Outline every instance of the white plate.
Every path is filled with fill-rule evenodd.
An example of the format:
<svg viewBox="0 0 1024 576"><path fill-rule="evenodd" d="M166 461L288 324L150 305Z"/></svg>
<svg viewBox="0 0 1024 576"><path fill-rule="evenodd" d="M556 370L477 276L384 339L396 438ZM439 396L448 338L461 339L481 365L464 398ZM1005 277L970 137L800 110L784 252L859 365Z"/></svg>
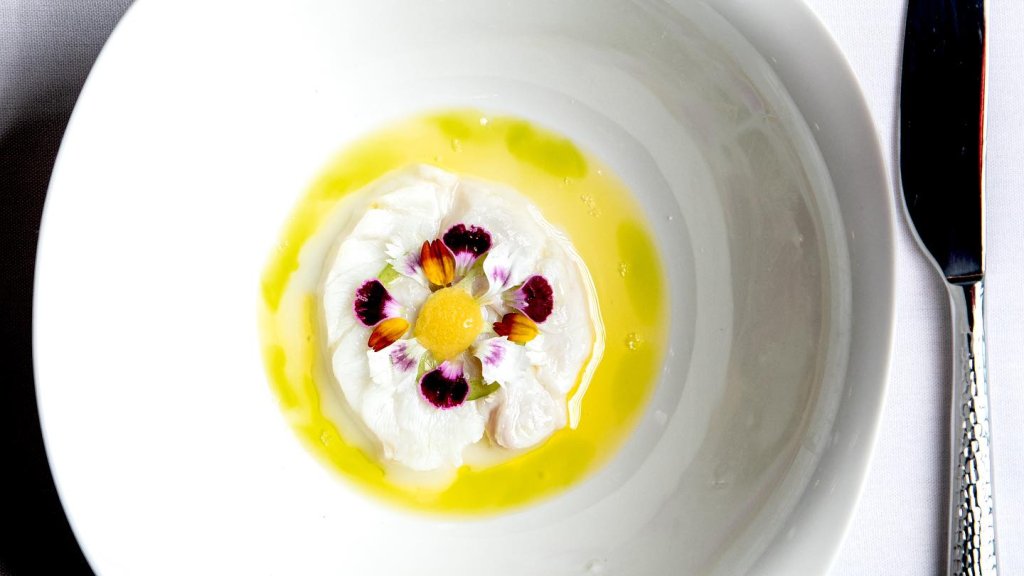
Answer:
<svg viewBox="0 0 1024 576"><path fill-rule="evenodd" d="M826 569L841 537L864 476L882 401L892 330L892 222L889 188L868 114L846 65L815 18L797 0L678 2L600 0L485 2L475 0L140 2L130 10L98 60L72 117L51 181L39 251L35 307L37 394L51 466L70 521L91 564L101 574L517 574L820 573ZM673 298L670 352L660 386L635 433L611 463L576 488L514 514L470 522L397 512L363 496L315 462L286 426L262 372L256 321L259 276L292 204L333 153L380 121L427 109L463 105L524 115L565 133L613 167L641 200L664 252Z"/></svg>

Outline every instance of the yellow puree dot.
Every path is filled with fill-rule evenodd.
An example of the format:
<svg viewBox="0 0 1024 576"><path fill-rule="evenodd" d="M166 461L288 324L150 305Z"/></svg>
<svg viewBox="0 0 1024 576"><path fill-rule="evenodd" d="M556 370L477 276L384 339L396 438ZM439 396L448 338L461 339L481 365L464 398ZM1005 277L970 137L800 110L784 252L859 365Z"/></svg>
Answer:
<svg viewBox="0 0 1024 576"><path fill-rule="evenodd" d="M439 361L449 360L467 349L483 329L484 325L480 307L471 295L456 286L439 290L431 295L422 306L414 328L414 335L423 346Z"/></svg>

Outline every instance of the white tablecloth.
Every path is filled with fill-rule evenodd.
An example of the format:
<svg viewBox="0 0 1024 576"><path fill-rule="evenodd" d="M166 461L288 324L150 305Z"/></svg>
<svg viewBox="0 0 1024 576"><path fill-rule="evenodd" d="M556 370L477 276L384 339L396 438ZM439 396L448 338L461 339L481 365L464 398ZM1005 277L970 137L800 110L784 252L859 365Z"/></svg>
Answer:
<svg viewBox="0 0 1024 576"><path fill-rule="evenodd" d="M948 418L944 396L950 378L949 325L945 292L936 273L918 249L903 218L898 218L897 313L895 348L886 404L872 466L858 508L833 568L833 576L889 574L911 576L944 573L947 457L943 440ZM1019 0L989 0L989 123L987 179L987 319L997 499L997 535L1003 575L1024 575L1024 381L1024 199L1024 55L1024 3ZM895 166L894 132L904 0L806 0L832 33L860 82L890 166Z"/></svg>
<svg viewBox="0 0 1024 576"><path fill-rule="evenodd" d="M944 571L946 471L945 428L948 420L945 393L950 376L947 298L937 275L919 251L901 217L898 222L898 254L896 351L876 453L862 498L831 573L837 576L874 574L931 575ZM1020 0L991 0L989 37L991 45L988 159L988 332L1001 560L1004 575L1024 574L1024 458L1024 383L1020 377L1024 367L1024 225L1024 158L1024 3ZM0 0L0 132L10 132L29 116L53 116L40 127L50 155L75 95L98 47L128 0ZM895 163L893 143L899 48L902 35L903 0L806 0L833 34L859 79L891 167ZM45 160L28 166L25 194L41 194L49 168ZM39 150L14 147L4 154L34 154ZM20 166L20 159L10 156L2 160ZM18 287L21 302L30 284ZM20 520L32 522L31 511ZM20 239L35 245L31 235ZM31 262L31 253L19 260Z"/></svg>

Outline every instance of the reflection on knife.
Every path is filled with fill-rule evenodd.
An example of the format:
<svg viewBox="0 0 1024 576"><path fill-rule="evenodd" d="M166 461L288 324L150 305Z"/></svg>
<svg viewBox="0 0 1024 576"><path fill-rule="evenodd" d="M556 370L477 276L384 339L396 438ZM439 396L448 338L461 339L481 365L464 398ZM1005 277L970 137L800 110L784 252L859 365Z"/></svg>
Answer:
<svg viewBox="0 0 1024 576"><path fill-rule="evenodd" d="M900 173L906 209L918 238L945 277L952 305L953 353L949 567L950 575L997 575L992 482L989 411L983 313L984 283L984 197L986 12L984 0L909 0L905 31L900 109Z"/></svg>

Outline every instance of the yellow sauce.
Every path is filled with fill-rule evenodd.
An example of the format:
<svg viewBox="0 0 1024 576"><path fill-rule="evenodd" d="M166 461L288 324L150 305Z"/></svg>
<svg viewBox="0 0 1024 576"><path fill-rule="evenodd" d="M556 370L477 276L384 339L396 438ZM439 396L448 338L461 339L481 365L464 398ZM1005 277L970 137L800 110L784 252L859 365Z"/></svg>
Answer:
<svg viewBox="0 0 1024 576"><path fill-rule="evenodd" d="M668 307L659 253L641 211L626 187L604 166L563 137L521 119L490 115L474 110L457 110L415 117L380 129L354 143L333 161L297 205L262 278L261 323L263 350L268 377L284 412L306 446L326 464L359 487L391 503L423 511L456 514L494 514L551 496L579 482L605 462L622 444L639 417L656 382L667 339ZM557 431L543 446L495 465L459 468L453 482L443 487L411 486L390 481L383 463L340 432L345 427L329 418L324 403L337 399L322 393L330 378L329 361L323 344L322 313L316 291L296 281L304 249L344 197L392 170L416 163L427 163L452 172L512 186L531 199L548 220L565 231L587 265L596 287L607 335L606 352L583 399L580 426Z"/></svg>

